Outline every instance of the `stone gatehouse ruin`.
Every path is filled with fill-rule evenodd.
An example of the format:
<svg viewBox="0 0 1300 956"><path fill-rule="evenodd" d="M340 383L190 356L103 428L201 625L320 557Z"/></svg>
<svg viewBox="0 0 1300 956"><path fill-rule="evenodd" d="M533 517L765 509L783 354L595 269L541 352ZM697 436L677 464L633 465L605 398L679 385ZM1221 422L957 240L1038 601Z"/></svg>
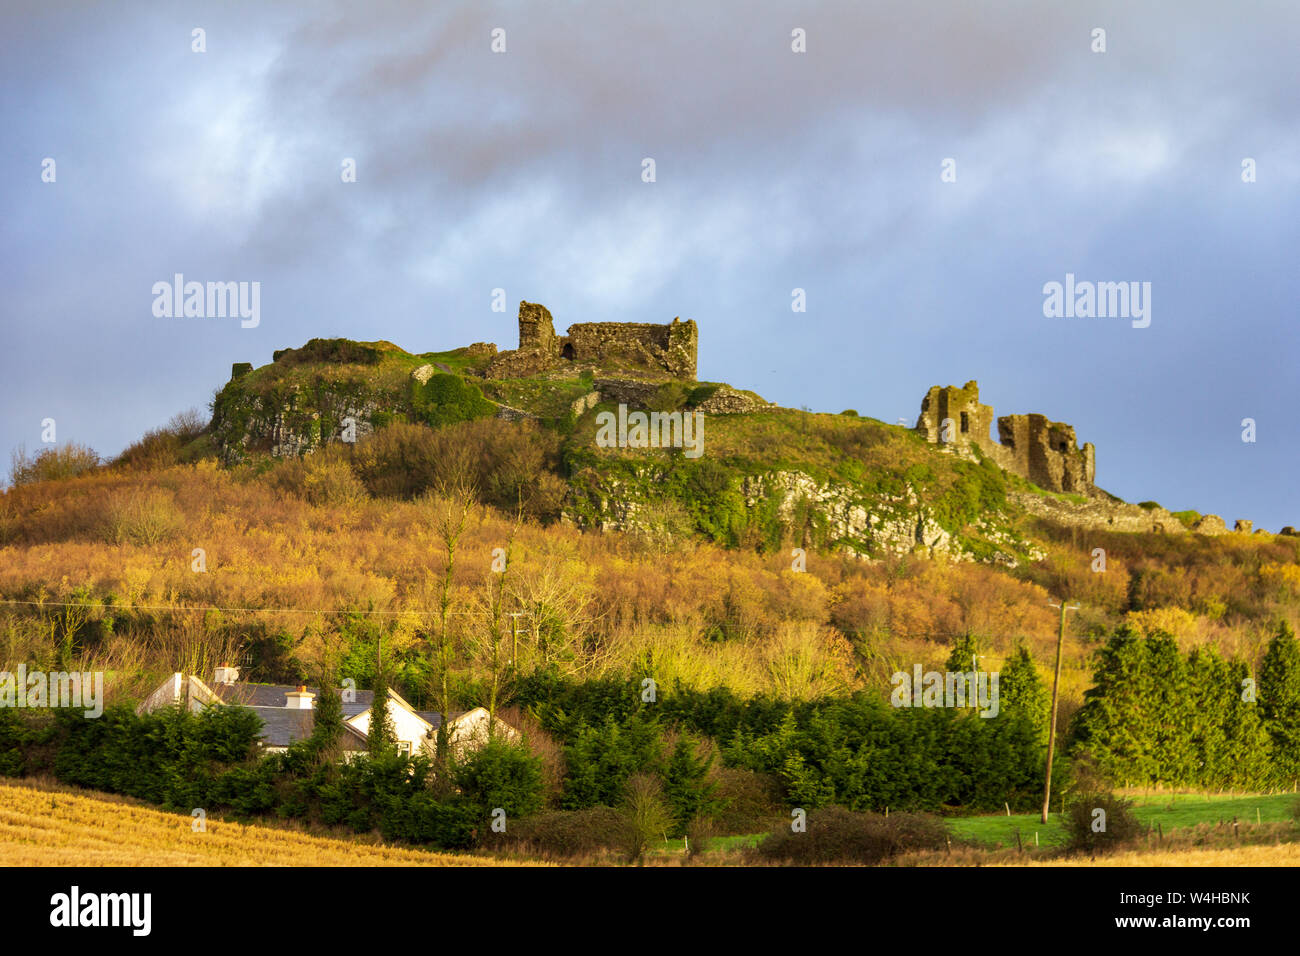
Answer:
<svg viewBox="0 0 1300 956"><path fill-rule="evenodd" d="M929 442L953 446L955 450L970 452L972 446L1005 470L1018 475L1046 490L1087 495L1093 492L1095 473L1095 448L1090 442L1078 447L1075 429L1067 424L1051 421L1041 414L1020 414L997 418L998 442L989 437L995 409L979 402L978 383L972 380L960 388L953 386L931 387L923 400L916 428Z"/></svg>
<svg viewBox="0 0 1300 956"><path fill-rule="evenodd" d="M552 314L543 305L522 301L519 310L519 348L498 353L483 371L488 378L518 378L564 367L567 362L597 368L644 372L688 380L695 380L697 367L698 329L694 320L681 321L678 317L668 324L603 322L571 324L564 336L555 335Z"/></svg>

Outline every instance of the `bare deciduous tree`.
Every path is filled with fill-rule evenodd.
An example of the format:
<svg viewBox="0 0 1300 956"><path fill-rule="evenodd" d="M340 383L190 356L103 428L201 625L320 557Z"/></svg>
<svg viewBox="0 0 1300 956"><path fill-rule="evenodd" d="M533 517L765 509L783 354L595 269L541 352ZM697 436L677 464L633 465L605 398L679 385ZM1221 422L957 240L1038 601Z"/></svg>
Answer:
<svg viewBox="0 0 1300 956"><path fill-rule="evenodd" d="M476 497L473 485L459 479L441 487L423 500L432 514L434 531L445 557L442 575L433 584L436 602L435 615L430 640L432 656L431 693L442 717L437 730L436 749L438 764L445 770L449 762L451 747L447 727L452 708L450 675L456 652L457 638L453 625L454 579L457 550L475 506Z"/></svg>

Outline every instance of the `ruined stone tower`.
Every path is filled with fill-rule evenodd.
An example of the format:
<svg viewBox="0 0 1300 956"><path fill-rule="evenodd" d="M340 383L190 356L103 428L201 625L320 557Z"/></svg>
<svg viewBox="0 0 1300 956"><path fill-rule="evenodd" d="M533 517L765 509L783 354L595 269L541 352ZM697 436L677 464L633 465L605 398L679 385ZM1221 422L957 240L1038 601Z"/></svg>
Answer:
<svg viewBox="0 0 1300 956"><path fill-rule="evenodd" d="M1089 494L1095 485L1095 448L1090 442L1078 448L1075 430L1071 425L1051 421L1041 414L1003 416L997 419L998 442L989 436L994 414L993 407L979 403L978 382L970 381L963 386L931 387L923 400L916 428L929 442L948 445L968 452L973 446L1005 470L1021 476L1048 491Z"/></svg>
<svg viewBox="0 0 1300 956"><path fill-rule="evenodd" d="M518 318L519 336L519 351L536 351L554 357L559 355L558 339L554 331L552 316L544 306L521 301Z"/></svg>
<svg viewBox="0 0 1300 956"><path fill-rule="evenodd" d="M541 304L521 302L519 312L519 349L499 353L484 372L492 378L525 377L572 363L606 369L646 372L694 381L697 370L698 330L695 321L676 318L668 324L603 322L573 324L564 336L556 336L551 313Z"/></svg>

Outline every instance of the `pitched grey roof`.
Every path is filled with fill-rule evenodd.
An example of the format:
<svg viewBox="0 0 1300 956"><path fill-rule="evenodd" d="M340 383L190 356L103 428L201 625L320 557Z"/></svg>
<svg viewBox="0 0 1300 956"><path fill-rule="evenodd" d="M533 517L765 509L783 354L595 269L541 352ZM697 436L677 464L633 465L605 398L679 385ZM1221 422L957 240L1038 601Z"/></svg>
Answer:
<svg viewBox="0 0 1300 956"><path fill-rule="evenodd" d="M305 739L311 735L314 724L314 710L286 707L286 694L297 691L300 685L280 685L238 682L231 684L213 684L211 690L224 704L247 706L262 718L263 726L261 737L268 746L286 747L293 742ZM353 701L343 701L342 708L345 721L369 709L373 703L374 693L370 690L355 690ZM365 734L349 725L344 736L344 750L365 750ZM442 715L436 712L416 711L418 715L436 729L441 723ZM319 697L319 687L307 686L307 691ZM460 717L463 712L453 712L452 718Z"/></svg>
<svg viewBox="0 0 1300 956"><path fill-rule="evenodd" d="M416 711L417 715L424 719L435 729L440 726L442 719L442 715L437 712ZM453 711L450 718L454 720L468 711L463 711L457 712Z"/></svg>
<svg viewBox="0 0 1300 956"><path fill-rule="evenodd" d="M215 684L211 686L212 691L226 704L239 703L254 707L285 707L287 693L297 691L299 685L278 685L237 682L233 684ZM353 701L344 701L342 706L345 720L369 709L373 701L373 690L355 690ZM319 687L308 686L307 691L319 697Z"/></svg>
<svg viewBox="0 0 1300 956"><path fill-rule="evenodd" d="M253 711L262 719L263 725L260 736L268 746L288 747L291 743L309 738L314 728L315 711L311 710L282 707L241 705ZM341 742L344 750L365 750L364 736L354 728L346 727ZM242 706L236 703L232 706Z"/></svg>
<svg viewBox="0 0 1300 956"><path fill-rule="evenodd" d="M294 742L310 737L314 724L314 712L310 710L262 706L249 706L263 721L261 737L268 745L285 747Z"/></svg>

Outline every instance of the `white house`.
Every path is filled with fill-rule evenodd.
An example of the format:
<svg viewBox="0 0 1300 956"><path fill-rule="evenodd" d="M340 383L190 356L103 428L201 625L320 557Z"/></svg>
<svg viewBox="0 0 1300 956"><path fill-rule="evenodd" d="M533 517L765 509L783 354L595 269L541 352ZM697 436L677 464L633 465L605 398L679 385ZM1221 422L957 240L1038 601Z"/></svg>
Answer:
<svg viewBox="0 0 1300 956"><path fill-rule="evenodd" d="M148 696L137 708L137 714L182 704L194 713L210 706L234 705L247 707L261 716L263 751L270 753L285 752L291 743L310 737L314 726L315 702L319 689L304 686L257 684L239 681L238 667L218 667L210 684L193 675L174 673ZM436 734L443 717L439 713L417 711L395 691L388 689L387 709L399 751L404 753L433 755L436 747ZM374 697L373 691L345 689L341 692L344 724L343 749L346 757L366 750ZM451 715L448 724L449 739L456 754L482 746L488 739L489 714L483 707ZM518 731L497 719L496 733L510 740L518 738Z"/></svg>

